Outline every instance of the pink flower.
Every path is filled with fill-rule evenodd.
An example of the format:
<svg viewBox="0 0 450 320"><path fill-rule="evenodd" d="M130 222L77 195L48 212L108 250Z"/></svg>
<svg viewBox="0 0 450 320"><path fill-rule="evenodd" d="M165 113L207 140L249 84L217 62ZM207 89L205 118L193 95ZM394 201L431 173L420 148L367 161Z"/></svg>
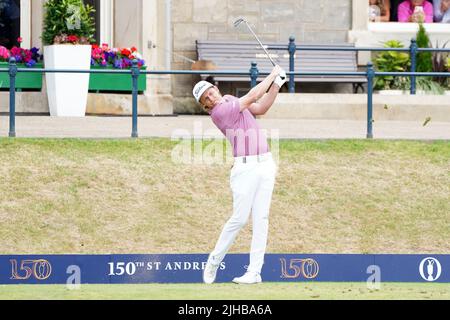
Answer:
<svg viewBox="0 0 450 320"><path fill-rule="evenodd" d="M92 57L95 59L101 59L103 54L103 52L101 48L96 48L98 49L94 49L92 53Z"/></svg>
<svg viewBox="0 0 450 320"><path fill-rule="evenodd" d="M17 41L19 44L23 42L23 38L22 37L18 37L17 40Z"/></svg>
<svg viewBox="0 0 450 320"><path fill-rule="evenodd" d="M9 50L2 46L0 46L0 58L4 59L5 60L9 59L10 55Z"/></svg>
<svg viewBox="0 0 450 320"><path fill-rule="evenodd" d="M32 59L32 55L31 51L27 50L24 50L23 54L25 63L27 63L31 61Z"/></svg>
<svg viewBox="0 0 450 320"><path fill-rule="evenodd" d="M13 47L10 52L11 52L11 55L14 56L22 56L23 49L17 47Z"/></svg>

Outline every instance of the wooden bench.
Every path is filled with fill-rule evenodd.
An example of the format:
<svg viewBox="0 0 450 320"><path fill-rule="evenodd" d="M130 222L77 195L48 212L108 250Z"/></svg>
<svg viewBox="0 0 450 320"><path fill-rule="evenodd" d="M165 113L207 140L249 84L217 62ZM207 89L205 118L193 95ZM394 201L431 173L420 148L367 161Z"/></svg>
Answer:
<svg viewBox="0 0 450 320"><path fill-rule="evenodd" d="M256 42L232 41L200 41L196 40L196 45L198 56L198 60L210 60L216 65L218 70L249 71L252 62L256 62L259 71L264 73L272 71L273 66L261 48ZM297 50L295 58L295 72L353 72L357 71L357 53L354 51L323 51ZM295 81L301 83L352 83L354 91L356 94L361 87L364 92L363 84L368 82L366 77L328 76L296 76ZM287 49L281 50L269 50L273 60L287 71L289 71L289 55L287 48L287 44L282 44ZM217 81L238 82L250 82L249 77L245 76L236 76L218 76L213 78ZM354 44L333 44L332 47L354 47ZM326 47L330 45L303 45L299 47ZM266 43L267 46L280 46L280 43Z"/></svg>

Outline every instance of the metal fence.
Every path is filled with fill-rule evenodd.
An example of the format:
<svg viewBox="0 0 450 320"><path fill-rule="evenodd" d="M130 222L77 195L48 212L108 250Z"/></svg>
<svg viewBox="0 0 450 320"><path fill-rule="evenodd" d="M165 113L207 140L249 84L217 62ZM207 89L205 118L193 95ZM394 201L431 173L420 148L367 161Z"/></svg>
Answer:
<svg viewBox="0 0 450 320"><path fill-rule="evenodd" d="M181 70L158 71L140 70L138 67L138 62L135 60L130 70L75 70L37 69L18 68L15 59L10 59L8 69L0 69L0 72L8 72L10 80L9 96L10 98L9 105L9 137L16 137L16 127L15 123L16 115L16 79L17 73L86 73L93 74L97 73L112 74L130 74L132 83L132 129L131 138L138 138L138 79L141 74L149 75L226 75L249 76L252 88L256 85L259 76L267 76L269 73L260 73L255 62L252 63L248 72L236 71L203 71ZM365 71L351 72L294 72L292 71L286 72L290 79L291 85L296 76L359 76L366 77L368 86L367 95L367 139L373 139L373 89L375 76L394 76L417 77L425 76L430 77L450 77L450 72L442 73L421 73L413 71L411 72L376 72L372 63L369 62ZM374 48L374 50L383 51L400 51L400 48ZM372 48L348 48L347 50L372 50ZM309 50L319 50L319 49L310 47ZM333 50L333 47L327 47L328 50ZM338 49L343 50L343 48L335 48ZM325 48L320 48L321 51Z"/></svg>
<svg viewBox="0 0 450 320"><path fill-rule="evenodd" d="M288 45L267 46L268 50L286 50L289 54L289 71L294 73L295 67L295 55L297 51L341 51L364 52L384 52L388 51L401 52L409 52L411 61L411 67L410 72L415 73L417 69L417 55L422 52L450 52L450 48L419 48L415 38L411 39L411 42L409 48L402 48L358 47L317 46L308 46L296 45L295 41L295 37L290 37ZM415 95L416 93L416 75L410 74L411 82L410 94ZM289 93L295 93L295 81L293 75L289 81Z"/></svg>

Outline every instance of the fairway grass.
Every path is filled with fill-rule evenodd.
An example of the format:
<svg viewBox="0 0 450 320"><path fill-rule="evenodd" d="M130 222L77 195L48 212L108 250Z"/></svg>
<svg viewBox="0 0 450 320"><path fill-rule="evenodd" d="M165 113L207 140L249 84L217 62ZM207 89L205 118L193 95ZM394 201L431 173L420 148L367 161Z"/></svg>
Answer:
<svg viewBox="0 0 450 320"><path fill-rule="evenodd" d="M232 196L229 185L230 164L176 164L170 155L179 142L166 139L109 140L44 139L0 139L0 254L130 254L209 253L232 211ZM279 167L270 216L269 253L412 253L450 254L450 142L332 140L328 141L281 141L279 145ZM248 253L251 240L251 222L241 232L230 252Z"/></svg>
<svg viewBox="0 0 450 320"><path fill-rule="evenodd" d="M291 283L287 284L277 283L264 283L256 285L245 286L232 284L216 284L212 285L194 284L153 284L131 285L83 285L77 290L70 290L64 285L26 285L0 286L0 300L133 300L424 300L428 299L437 300L450 300L450 284L442 284L383 283L379 290L369 290L365 283Z"/></svg>

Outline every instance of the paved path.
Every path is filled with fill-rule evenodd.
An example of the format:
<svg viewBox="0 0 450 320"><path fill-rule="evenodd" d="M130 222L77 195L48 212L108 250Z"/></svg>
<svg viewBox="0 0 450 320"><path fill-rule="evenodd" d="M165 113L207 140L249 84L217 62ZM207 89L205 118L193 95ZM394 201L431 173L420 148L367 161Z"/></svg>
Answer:
<svg viewBox="0 0 450 320"><path fill-rule="evenodd" d="M129 138L131 134L131 117L101 117L89 116L85 118L57 118L46 116L16 116L16 129L17 137L62 138ZM366 135L366 123L361 121L323 120L300 120L260 119L259 122L263 128L268 130L270 136L286 139L364 139ZM172 117L139 117L139 136L143 138L148 137L194 136L222 137L221 133L215 128L209 117L205 116L176 116ZM374 139L439 140L450 140L450 122L429 122L425 127L423 122L409 122L388 121L374 123ZM8 137L9 119L7 115L0 115L0 137Z"/></svg>

